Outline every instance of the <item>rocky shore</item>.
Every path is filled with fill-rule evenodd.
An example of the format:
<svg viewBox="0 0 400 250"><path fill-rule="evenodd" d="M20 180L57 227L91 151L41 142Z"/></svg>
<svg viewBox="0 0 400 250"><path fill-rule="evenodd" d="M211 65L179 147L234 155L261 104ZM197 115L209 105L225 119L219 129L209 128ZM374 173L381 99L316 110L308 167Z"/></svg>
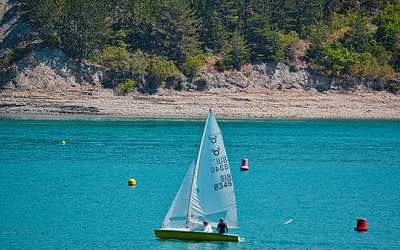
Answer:
<svg viewBox="0 0 400 250"><path fill-rule="evenodd" d="M164 86L156 94L150 95L134 92L122 96L112 93L116 77L103 67L72 59L59 49L38 47L9 67L0 70L0 114L33 115L94 115L154 117L204 117L209 107L213 108L219 117L246 118L309 118L390 119L400 119L400 95L387 92L391 83L383 79L350 79L321 75L308 69L304 63L299 62L294 66L281 63L266 62L258 65L247 65L238 71L224 72L216 72L210 64L200 71L196 79L183 79L182 92ZM14 48L20 43L20 39L32 33L29 22L19 15L21 5L19 1L0 1L0 56L9 48Z"/></svg>
<svg viewBox="0 0 400 250"><path fill-rule="evenodd" d="M195 80L182 82L182 91L174 90L170 87L164 86L154 94L145 94L134 91L124 95L118 95L113 92L112 76L100 66L87 64L69 58L61 51L57 49L36 50L20 61L16 65L3 80L3 84L0 93L0 114L37 115L96 115L152 117L204 117L209 107L213 108L219 117L244 118L315 118L338 119L342 118L355 119L400 119L400 95L390 93L385 90L387 82L381 81L350 80L319 75L305 68L292 69L289 65L268 63L243 67L240 71L219 72L207 67L200 71Z"/></svg>
<svg viewBox="0 0 400 250"><path fill-rule="evenodd" d="M95 115L157 117L204 117L209 107L213 108L219 117L246 118L314 118L385 119L400 119L400 95L393 94L384 90L387 83L380 81L351 80L340 78L321 76L305 68L291 69L289 65L268 63L243 67L240 71L217 72L210 67L202 69L194 80L182 82L181 91L163 85L156 94L145 94L134 91L124 95L118 95L113 92L112 80L113 76L100 66L87 64L69 58L59 49L45 49L33 52L21 60L2 78L3 82L0 92L0 114L37 115Z"/></svg>
<svg viewBox="0 0 400 250"><path fill-rule="evenodd" d="M203 92L193 91L181 91L163 90L153 95L146 95L138 93L132 93L125 96L119 96L114 94L111 89L96 88L84 91L49 92L31 91L19 91L3 90L0 94L0 114L37 115L95 115L149 117L204 117L209 107L213 108L219 117L234 118L302 118L347 119L400 119L400 96L384 92L374 92L370 91L338 93L331 91L324 93L302 91L298 92L273 91L261 93L251 93L224 91L220 89L212 89Z"/></svg>

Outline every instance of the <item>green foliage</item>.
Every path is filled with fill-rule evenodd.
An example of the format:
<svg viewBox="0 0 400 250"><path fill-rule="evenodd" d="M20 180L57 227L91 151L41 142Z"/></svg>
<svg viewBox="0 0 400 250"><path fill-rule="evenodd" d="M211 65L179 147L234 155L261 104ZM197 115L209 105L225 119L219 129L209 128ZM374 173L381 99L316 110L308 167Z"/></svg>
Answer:
<svg viewBox="0 0 400 250"><path fill-rule="evenodd" d="M385 7L375 18L375 22L377 26L376 37L377 41L381 42L386 48L395 48L399 46L400 30L400 5L397 1L393 4L388 1Z"/></svg>
<svg viewBox="0 0 400 250"><path fill-rule="evenodd" d="M360 12L359 14L355 14L350 23L349 28L342 38L342 43L348 48L354 49L356 51L362 53L368 51L370 48L371 43L373 43L373 27L368 25L370 22L368 17L362 16Z"/></svg>
<svg viewBox="0 0 400 250"><path fill-rule="evenodd" d="M230 40L229 38L229 43L225 44L225 47L223 53L223 58L221 63L223 64L225 69L238 69L246 63L249 62L250 56L250 51L242 35L237 31L236 31L231 34Z"/></svg>
<svg viewBox="0 0 400 250"><path fill-rule="evenodd" d="M391 83L390 86L392 90L392 92L396 93L400 93L400 83L398 82L393 82L395 83Z"/></svg>
<svg viewBox="0 0 400 250"><path fill-rule="evenodd" d="M130 91L133 90L136 85L136 81L132 79L127 79L127 80L120 84L115 88L115 91L119 94L125 94Z"/></svg>
<svg viewBox="0 0 400 250"><path fill-rule="evenodd" d="M17 61L27 54L30 48L26 47L27 46L23 43L19 43L14 49L9 49L11 48L6 49L2 58L1 57L1 62L0 66L2 67L6 67L9 66Z"/></svg>
<svg viewBox="0 0 400 250"><path fill-rule="evenodd" d="M217 71L222 72L226 70L227 70L227 66L225 64L223 60L218 60L215 62L215 66L214 66Z"/></svg>
<svg viewBox="0 0 400 250"><path fill-rule="evenodd" d="M375 22L377 26L377 30L375 35L377 41L381 43L386 49L388 51L392 52L394 60L390 63L398 70L400 69L400 5L399 1L388 1L385 7L375 18Z"/></svg>
<svg viewBox="0 0 400 250"><path fill-rule="evenodd" d="M131 69L133 73L142 76L146 74L146 72L148 65L148 61L150 57L150 56L140 49L136 51L130 56L131 58Z"/></svg>
<svg viewBox="0 0 400 250"><path fill-rule="evenodd" d="M181 67L182 73L190 77L193 77L196 73L199 70L203 67L208 57L208 54L203 53L205 54L201 54L194 56L189 56L187 57L185 62L183 63Z"/></svg>
<svg viewBox="0 0 400 250"><path fill-rule="evenodd" d="M352 65L359 61L359 54L349 50L341 45L340 43L335 42L331 44L328 44L325 48L326 62L325 60L326 74L346 74L349 70Z"/></svg>
<svg viewBox="0 0 400 250"><path fill-rule="evenodd" d="M9 66L15 61L14 56L15 58L14 53L14 51L12 49L8 48L7 50L6 48L4 55L1 59L1 68Z"/></svg>
<svg viewBox="0 0 400 250"><path fill-rule="evenodd" d="M247 28L246 39L249 46L251 55L250 56L251 60L255 62L269 60L274 60L278 58L277 54L279 42L279 33L271 30L269 24L268 17L261 15L255 15L248 20L247 24Z"/></svg>
<svg viewBox="0 0 400 250"><path fill-rule="evenodd" d="M150 49L152 53L160 55L173 60L178 66L185 62L187 57L194 57L202 52L200 48L201 43L198 39L198 35L196 25L197 21L193 15L190 6L185 1L179 0L170 0L165 2L165 9L155 14L155 24L151 32L152 47Z"/></svg>
<svg viewBox="0 0 400 250"><path fill-rule="evenodd" d="M387 64L380 65L378 62L377 58L372 55L371 53L367 52L361 54L359 59L355 64L350 67L350 71L349 72L351 76L376 78L381 77L391 78L394 74L394 69L390 66Z"/></svg>
<svg viewBox="0 0 400 250"><path fill-rule="evenodd" d="M321 67L321 65L320 65L324 59L325 55L324 51L325 49L324 47L329 35L328 26L323 24L324 23L318 23L318 24L308 27L309 34L309 39L310 45L305 56L307 61L308 61L313 68Z"/></svg>
<svg viewBox="0 0 400 250"><path fill-rule="evenodd" d="M237 69L249 62L255 63L269 60L289 62L294 59L298 60L298 44L306 44L307 51L304 57L309 66L320 72L330 74L347 74L357 76L375 76L388 77L400 70L400 2L396 0L382 1L300 0L226 0L222 1L202 0L114 0L110 1L98 0L85 1L73 0L24 0L20 2L26 6L24 13L36 27L44 46L53 46L61 48L71 56L86 60L93 60L117 72L119 77L138 80L136 87L155 90L172 76L178 76L180 72L192 78L203 65L205 52L221 58L215 65L218 70ZM4 52L1 59L3 65L11 63L28 50L18 49Z"/></svg>
<svg viewBox="0 0 400 250"><path fill-rule="evenodd" d="M60 34L63 29L61 20L65 19L65 9L68 3L64 0L49 0L45 1L35 0L27 0L26 9L30 18L36 25L39 31L39 35L43 40L45 45L54 46L59 46Z"/></svg>
<svg viewBox="0 0 400 250"><path fill-rule="evenodd" d="M295 31L291 31L286 34L279 34L278 38L280 41L279 45L281 45L276 49L280 52L279 54L290 60L294 59L296 50L300 41L300 39L298 35Z"/></svg>
<svg viewBox="0 0 400 250"><path fill-rule="evenodd" d="M130 70L129 69L129 55L128 51L124 48L122 47L108 46L103 49L101 54L97 56L96 57L95 59L97 63L116 71L122 72Z"/></svg>
<svg viewBox="0 0 400 250"><path fill-rule="evenodd" d="M163 58L157 55L153 55L149 61L148 60L148 65L147 69L149 81L145 87L148 91L153 92L155 92L168 77L172 77L178 75L179 71L172 61Z"/></svg>

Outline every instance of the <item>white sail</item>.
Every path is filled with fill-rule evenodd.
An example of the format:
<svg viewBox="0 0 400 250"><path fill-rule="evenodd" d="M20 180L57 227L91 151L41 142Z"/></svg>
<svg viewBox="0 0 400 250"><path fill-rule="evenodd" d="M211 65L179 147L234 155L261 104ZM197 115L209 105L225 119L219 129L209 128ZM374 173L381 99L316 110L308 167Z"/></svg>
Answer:
<svg viewBox="0 0 400 250"><path fill-rule="evenodd" d="M192 184L194 168L195 168L195 162L192 162L176 195L163 221L162 228L187 228L187 218L188 210L190 195L190 191Z"/></svg>
<svg viewBox="0 0 400 250"><path fill-rule="evenodd" d="M197 180L192 187L191 197L189 211L189 218L194 222L208 221L212 226L216 226L221 216L230 228L238 228L236 205L236 201L232 177L229 163L222 136L221 132L214 115L210 109L204 130L202 139L199 150L195 171L195 179Z"/></svg>
<svg viewBox="0 0 400 250"><path fill-rule="evenodd" d="M183 228L192 229L201 226L203 221L208 221L213 227L217 226L220 217L224 219L229 228L238 228L236 201L232 177L229 163L220 129L213 113L210 109L208 115L198 153L196 163L191 165L177 194L163 222L162 228Z"/></svg>

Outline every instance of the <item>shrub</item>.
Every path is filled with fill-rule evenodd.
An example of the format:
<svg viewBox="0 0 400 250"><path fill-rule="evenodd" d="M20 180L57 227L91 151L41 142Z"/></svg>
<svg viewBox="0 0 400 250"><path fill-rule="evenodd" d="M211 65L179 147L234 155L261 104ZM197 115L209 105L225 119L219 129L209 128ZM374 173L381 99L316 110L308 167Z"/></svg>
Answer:
<svg viewBox="0 0 400 250"><path fill-rule="evenodd" d="M126 81L118 85L115 89L116 93L121 94L125 94L133 89L136 85L136 81L132 79L127 79Z"/></svg>
<svg viewBox="0 0 400 250"><path fill-rule="evenodd" d="M393 68L389 65L385 63L381 65L378 62L377 58L367 51L366 53L362 53L360 56L360 60L358 60L355 64L350 67L350 71L349 72L351 76L366 77L376 78L379 77L386 77L388 78L393 76L395 72Z"/></svg>
<svg viewBox="0 0 400 250"><path fill-rule="evenodd" d="M8 48L9 49L6 49L3 57L1 61L1 67L5 67L11 65L14 61L14 56L15 58L14 51L12 49Z"/></svg>
<svg viewBox="0 0 400 250"><path fill-rule="evenodd" d="M148 62L147 72L149 80L146 87L149 92L155 92L168 77L170 77L175 76L179 74L179 71L173 62L163 58L157 55L153 55L151 59Z"/></svg>
<svg viewBox="0 0 400 250"><path fill-rule="evenodd" d="M201 69L205 62L208 56L207 54L201 54L194 56L190 56L186 58L186 61L182 64L181 69L183 73L189 77L193 77L199 69Z"/></svg>
<svg viewBox="0 0 400 250"><path fill-rule="evenodd" d="M96 62L99 64L109 68L116 71L123 72L128 71L129 67L129 53L124 47L108 46L107 47L103 49L100 55L95 58Z"/></svg>
<svg viewBox="0 0 400 250"><path fill-rule="evenodd" d="M286 34L278 33L278 37L280 41L278 44L279 46L278 50L281 50L284 57L291 60L294 59L295 55L296 49L299 45L300 39L298 35L295 31L290 31Z"/></svg>
<svg viewBox="0 0 400 250"><path fill-rule="evenodd" d="M326 56L325 63L326 73L331 74L346 74L352 65L359 61L359 54L348 49L344 47L338 42L334 42L324 47L324 52Z"/></svg>

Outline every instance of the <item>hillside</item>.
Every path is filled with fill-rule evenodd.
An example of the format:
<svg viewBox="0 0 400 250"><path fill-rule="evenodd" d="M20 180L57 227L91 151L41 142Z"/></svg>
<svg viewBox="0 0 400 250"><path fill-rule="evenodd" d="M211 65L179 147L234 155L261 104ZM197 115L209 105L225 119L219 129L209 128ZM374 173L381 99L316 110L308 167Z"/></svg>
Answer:
<svg viewBox="0 0 400 250"><path fill-rule="evenodd" d="M268 62L257 64L245 64L239 69L220 72L213 69L213 58L191 79L183 77L179 81L179 88L169 85L166 81L155 94L150 95L133 90L122 96L114 91L116 73L108 68L68 57L61 49L34 45L39 42L29 22L18 14L19 1L8 0L0 4L0 49L3 59L8 48L14 48L23 42L30 42L31 49L14 63L11 67L3 67L1 77L0 114L37 114L41 115L56 114L153 116L202 117L206 109L211 106L224 117L263 117L344 118L400 118L400 107L399 96L386 92L388 82L375 79L351 79L343 77L328 77L301 65L295 66L282 63Z"/></svg>

